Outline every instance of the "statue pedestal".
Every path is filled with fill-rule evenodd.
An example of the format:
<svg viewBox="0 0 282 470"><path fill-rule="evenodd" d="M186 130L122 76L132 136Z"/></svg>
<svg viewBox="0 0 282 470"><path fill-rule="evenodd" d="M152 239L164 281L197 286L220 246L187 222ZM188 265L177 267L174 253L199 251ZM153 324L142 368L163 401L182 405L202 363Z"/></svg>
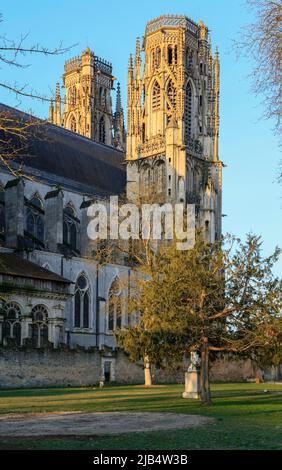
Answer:
<svg viewBox="0 0 282 470"><path fill-rule="evenodd" d="M183 398L195 399L199 399L200 397L201 386L200 385L200 369L194 368L190 368L185 374L185 390L183 394L182 395Z"/></svg>

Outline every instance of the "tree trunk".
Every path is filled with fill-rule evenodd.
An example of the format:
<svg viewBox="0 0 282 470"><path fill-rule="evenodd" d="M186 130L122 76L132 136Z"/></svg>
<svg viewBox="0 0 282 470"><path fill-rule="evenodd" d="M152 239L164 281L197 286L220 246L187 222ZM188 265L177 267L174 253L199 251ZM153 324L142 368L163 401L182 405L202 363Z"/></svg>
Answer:
<svg viewBox="0 0 282 470"><path fill-rule="evenodd" d="M210 386L209 375L209 352L208 343L204 342L202 346L201 353L201 400L202 404L209 405L211 404Z"/></svg>
<svg viewBox="0 0 282 470"><path fill-rule="evenodd" d="M260 373L259 368L256 372L256 379L255 380L256 384L260 384Z"/></svg>
<svg viewBox="0 0 282 470"><path fill-rule="evenodd" d="M145 356L144 361L144 372L145 386L151 386L152 384L151 371L150 364L148 356Z"/></svg>

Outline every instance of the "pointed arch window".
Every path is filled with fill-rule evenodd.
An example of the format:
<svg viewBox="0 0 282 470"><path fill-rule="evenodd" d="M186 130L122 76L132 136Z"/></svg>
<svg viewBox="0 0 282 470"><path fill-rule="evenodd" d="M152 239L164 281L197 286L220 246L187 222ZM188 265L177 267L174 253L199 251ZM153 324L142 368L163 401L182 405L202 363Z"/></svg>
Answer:
<svg viewBox="0 0 282 470"><path fill-rule="evenodd" d="M188 143L192 136L192 114L193 98L192 87L190 81L189 81L186 87L185 100L185 141Z"/></svg>
<svg viewBox="0 0 282 470"><path fill-rule="evenodd" d="M177 56L178 52L177 47L175 44L174 51L174 63L177 64L178 58L178 54Z"/></svg>
<svg viewBox="0 0 282 470"><path fill-rule="evenodd" d="M164 192L165 184L165 164L162 162L160 162L156 164L154 170L154 182L155 190L157 194L161 194Z"/></svg>
<svg viewBox="0 0 282 470"><path fill-rule="evenodd" d="M169 65L172 65L173 61L173 49L171 45L169 45L167 51L167 61Z"/></svg>
<svg viewBox="0 0 282 470"><path fill-rule="evenodd" d="M107 102L107 89L104 89L104 91L103 96L104 94L103 99L103 104L106 108Z"/></svg>
<svg viewBox="0 0 282 470"><path fill-rule="evenodd" d="M143 123L142 126L142 143L145 143L146 137L146 130L145 123Z"/></svg>
<svg viewBox="0 0 282 470"><path fill-rule="evenodd" d="M105 119L105 118L103 115L100 119L99 124L99 142L104 143L105 143L106 139Z"/></svg>
<svg viewBox="0 0 282 470"><path fill-rule="evenodd" d="M63 212L63 244L69 247L72 251L77 252L78 250L78 237L79 225L80 221L77 218L73 207L69 203L65 208Z"/></svg>
<svg viewBox="0 0 282 470"><path fill-rule="evenodd" d="M108 329L109 331L113 331L114 329L114 305L111 303L109 303L109 307L108 324Z"/></svg>
<svg viewBox="0 0 282 470"><path fill-rule="evenodd" d="M89 328L90 324L90 293L89 284L88 280L85 275L80 275L76 282L75 288L74 311L74 326L77 328Z"/></svg>
<svg viewBox="0 0 282 470"><path fill-rule="evenodd" d="M99 104L102 106L104 106L105 102L104 104L104 92L103 87L100 87L99 92Z"/></svg>
<svg viewBox="0 0 282 470"><path fill-rule="evenodd" d="M159 83L156 80L153 85L152 92L152 110L155 111L159 110L160 109L161 101L161 92Z"/></svg>
<svg viewBox="0 0 282 470"><path fill-rule="evenodd" d="M37 305L31 310L32 320L32 343L34 348L40 348L48 346L48 313L46 307L43 305Z"/></svg>
<svg viewBox="0 0 282 470"><path fill-rule="evenodd" d="M115 279L112 284L109 293L109 297L108 320L108 330L111 331L115 330L117 328L121 328L122 324L122 299L121 294L120 283L118 279Z"/></svg>
<svg viewBox="0 0 282 470"><path fill-rule="evenodd" d="M3 336L4 344L7 340L11 339L15 342L17 346L21 346L21 312L20 308L18 304L14 302L11 302L4 305L3 309L4 313L3 332Z"/></svg>
<svg viewBox="0 0 282 470"><path fill-rule="evenodd" d="M26 244L28 248L35 249L40 249L44 247L44 214L43 204L41 198L36 194L29 200L25 200L26 206L26 227L25 232Z"/></svg>

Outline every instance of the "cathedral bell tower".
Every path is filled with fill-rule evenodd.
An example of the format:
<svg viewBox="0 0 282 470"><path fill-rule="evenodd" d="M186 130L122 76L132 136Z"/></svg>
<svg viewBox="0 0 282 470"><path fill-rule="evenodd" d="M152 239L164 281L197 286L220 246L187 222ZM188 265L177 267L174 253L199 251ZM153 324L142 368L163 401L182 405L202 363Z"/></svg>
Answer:
<svg viewBox="0 0 282 470"><path fill-rule="evenodd" d="M198 225L205 227L207 238L212 240L220 236L221 230L221 164L218 155L219 115L219 59L217 51L213 59L208 29L202 22L196 23L185 16L165 15L147 23L141 51L140 42L137 38L134 62L130 55L128 71L128 111L127 134L127 194L129 199L133 200L152 193L164 202L182 202L195 204ZM145 59L142 73L141 53Z"/></svg>
<svg viewBox="0 0 282 470"><path fill-rule="evenodd" d="M111 93L113 86L114 78L112 74L112 66L109 62L97 57L88 47L82 54L65 62L63 78L63 86L65 90L65 95L63 103L63 111L61 115L61 99L59 82L56 86L55 104L51 103L49 113L49 121L57 125L60 125L72 131L80 134L100 143L108 145L113 145L113 135L112 135L114 120L112 110L112 104ZM116 121L119 129L121 126L121 118L122 108L119 112L119 117ZM120 89L119 90L119 102L121 102Z"/></svg>

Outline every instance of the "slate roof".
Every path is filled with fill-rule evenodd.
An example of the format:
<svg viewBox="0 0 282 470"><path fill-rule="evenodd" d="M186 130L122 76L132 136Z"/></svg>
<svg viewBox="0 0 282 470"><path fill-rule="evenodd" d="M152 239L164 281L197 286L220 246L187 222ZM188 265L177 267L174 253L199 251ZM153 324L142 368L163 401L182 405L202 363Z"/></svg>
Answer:
<svg viewBox="0 0 282 470"><path fill-rule="evenodd" d="M46 179L51 183L60 184L70 186L79 191L92 194L105 195L121 194L125 191L126 177L124 162L124 153L114 148L94 142L90 139L58 126L43 121L30 115L0 103L0 117L2 121L6 116L13 118L20 123L35 122L35 126L29 136L27 142L12 135L4 135L5 139L11 139L13 148L22 149L19 156L14 162L24 165L24 172L28 173L28 169L33 170L39 179Z"/></svg>
<svg viewBox="0 0 282 470"><path fill-rule="evenodd" d="M39 266L36 264L20 257L13 253L0 253L0 274L12 276L43 280L57 282L66 284L70 284L72 282L65 278L51 271Z"/></svg>

